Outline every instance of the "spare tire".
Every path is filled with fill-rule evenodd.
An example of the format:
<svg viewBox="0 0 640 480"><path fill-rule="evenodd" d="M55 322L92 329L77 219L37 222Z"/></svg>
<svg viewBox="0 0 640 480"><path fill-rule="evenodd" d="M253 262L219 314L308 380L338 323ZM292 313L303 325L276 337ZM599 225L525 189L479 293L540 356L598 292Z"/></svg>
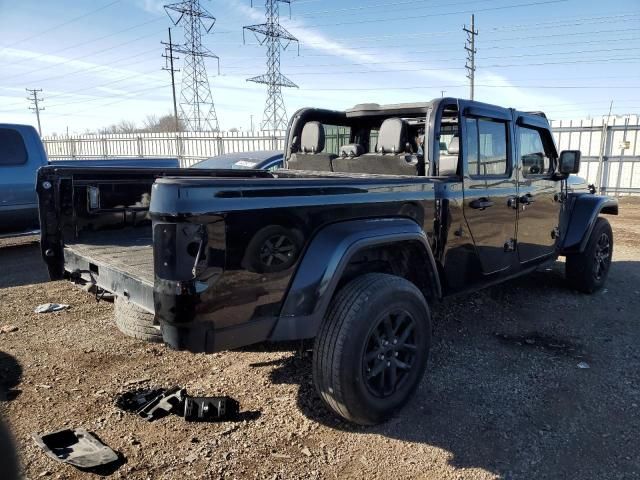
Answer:
<svg viewBox="0 0 640 480"><path fill-rule="evenodd" d="M139 307L120 296L115 296L114 305L115 322L118 329L126 335L138 339L158 343L162 342L162 336L159 323L155 319L155 315Z"/></svg>

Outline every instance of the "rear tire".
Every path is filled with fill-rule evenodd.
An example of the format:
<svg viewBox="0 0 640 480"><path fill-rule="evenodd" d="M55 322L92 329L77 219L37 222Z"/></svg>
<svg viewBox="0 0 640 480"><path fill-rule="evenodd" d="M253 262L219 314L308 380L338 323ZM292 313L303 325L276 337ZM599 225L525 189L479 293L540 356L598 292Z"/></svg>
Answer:
<svg viewBox="0 0 640 480"><path fill-rule="evenodd" d="M582 253L567 255L565 268L567 280L573 288L585 293L593 293L601 289L606 281L610 267L613 251L613 236L611 226L606 218L598 217L588 241L585 249Z"/></svg>
<svg viewBox="0 0 640 480"><path fill-rule="evenodd" d="M362 425L371 425L383 422L405 405L419 384L426 368L431 338L431 324L429 308L420 290L412 283L402 278L386 274L373 273L360 276L343 287L334 298L316 338L313 361L313 377L315 386L320 396L327 406L337 414L347 420Z"/></svg>
<svg viewBox="0 0 640 480"><path fill-rule="evenodd" d="M126 335L141 340L157 343L163 342L159 324L155 319L155 315L144 310L120 296L116 296L114 302L114 312L116 325L119 330Z"/></svg>

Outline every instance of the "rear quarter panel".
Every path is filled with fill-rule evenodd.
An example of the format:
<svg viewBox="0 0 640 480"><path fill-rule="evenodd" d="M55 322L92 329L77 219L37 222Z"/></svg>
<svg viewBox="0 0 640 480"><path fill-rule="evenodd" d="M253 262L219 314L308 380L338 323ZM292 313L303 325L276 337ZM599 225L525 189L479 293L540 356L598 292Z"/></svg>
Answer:
<svg viewBox="0 0 640 480"><path fill-rule="evenodd" d="M156 254L156 264L164 263L163 250L173 257L166 260L182 270L182 274L171 278L156 271L156 313L165 326L180 332L176 347L197 351L215 351L251 343L250 332L221 338L222 334L251 324L265 336L274 327L282 308L286 292L310 242L325 226L355 219L408 218L429 236L433 233L434 205L434 186L427 179L365 179L343 178L255 179L244 181L231 179L205 180L176 178L156 181L152 195L151 212L154 223L154 244L161 249L163 225L178 224L176 232L190 232L190 225L203 225L208 232L206 255L196 258L185 251L189 242L179 238L173 239ZM296 241L295 258L282 269L263 269L253 258L261 252L252 241L275 226ZM181 265L190 261L195 270L182 269Z"/></svg>

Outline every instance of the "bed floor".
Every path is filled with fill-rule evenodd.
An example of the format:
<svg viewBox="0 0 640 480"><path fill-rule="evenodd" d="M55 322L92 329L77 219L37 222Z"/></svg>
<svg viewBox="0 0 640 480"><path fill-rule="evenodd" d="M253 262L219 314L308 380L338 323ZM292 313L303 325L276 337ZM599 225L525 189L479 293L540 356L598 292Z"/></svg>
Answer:
<svg viewBox="0 0 640 480"><path fill-rule="evenodd" d="M99 266L104 265L117 269L152 285L154 281L154 271L152 237L151 227L134 227L125 229L109 231L89 232L82 232L82 238L76 243L64 245L66 248L89 261Z"/></svg>

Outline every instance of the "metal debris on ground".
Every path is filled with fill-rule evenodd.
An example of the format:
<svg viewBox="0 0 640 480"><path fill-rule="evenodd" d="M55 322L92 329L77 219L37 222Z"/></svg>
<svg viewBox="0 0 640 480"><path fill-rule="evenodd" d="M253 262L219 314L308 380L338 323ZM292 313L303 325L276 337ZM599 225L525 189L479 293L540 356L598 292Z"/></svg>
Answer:
<svg viewBox="0 0 640 480"><path fill-rule="evenodd" d="M582 369L589 369L590 367L590 365L586 362L580 362L577 364L577 368Z"/></svg>
<svg viewBox="0 0 640 480"><path fill-rule="evenodd" d="M110 464L119 460L117 453L107 446L86 430L82 428L76 429L66 429L42 435L33 435L33 439L44 451L47 455L55 460L72 465L81 469L89 469Z"/></svg>
<svg viewBox="0 0 640 480"><path fill-rule="evenodd" d="M238 401L228 396L216 397L192 397L186 394L186 389L177 386L169 389L160 388L138 389L131 390L118 395L114 404L121 409L136 414L149 421L173 414L181 416L187 421L200 422L207 422L233 420L238 417L240 405Z"/></svg>
<svg viewBox="0 0 640 480"><path fill-rule="evenodd" d="M236 418L239 412L239 402L232 398L227 396L221 397L192 397L186 396L184 403L184 419L188 421L206 422L209 421L221 421Z"/></svg>
<svg viewBox="0 0 640 480"><path fill-rule="evenodd" d="M66 304L50 303L45 303L47 304L42 304L35 308L34 313L47 313L61 311L69 308L71 306Z"/></svg>

